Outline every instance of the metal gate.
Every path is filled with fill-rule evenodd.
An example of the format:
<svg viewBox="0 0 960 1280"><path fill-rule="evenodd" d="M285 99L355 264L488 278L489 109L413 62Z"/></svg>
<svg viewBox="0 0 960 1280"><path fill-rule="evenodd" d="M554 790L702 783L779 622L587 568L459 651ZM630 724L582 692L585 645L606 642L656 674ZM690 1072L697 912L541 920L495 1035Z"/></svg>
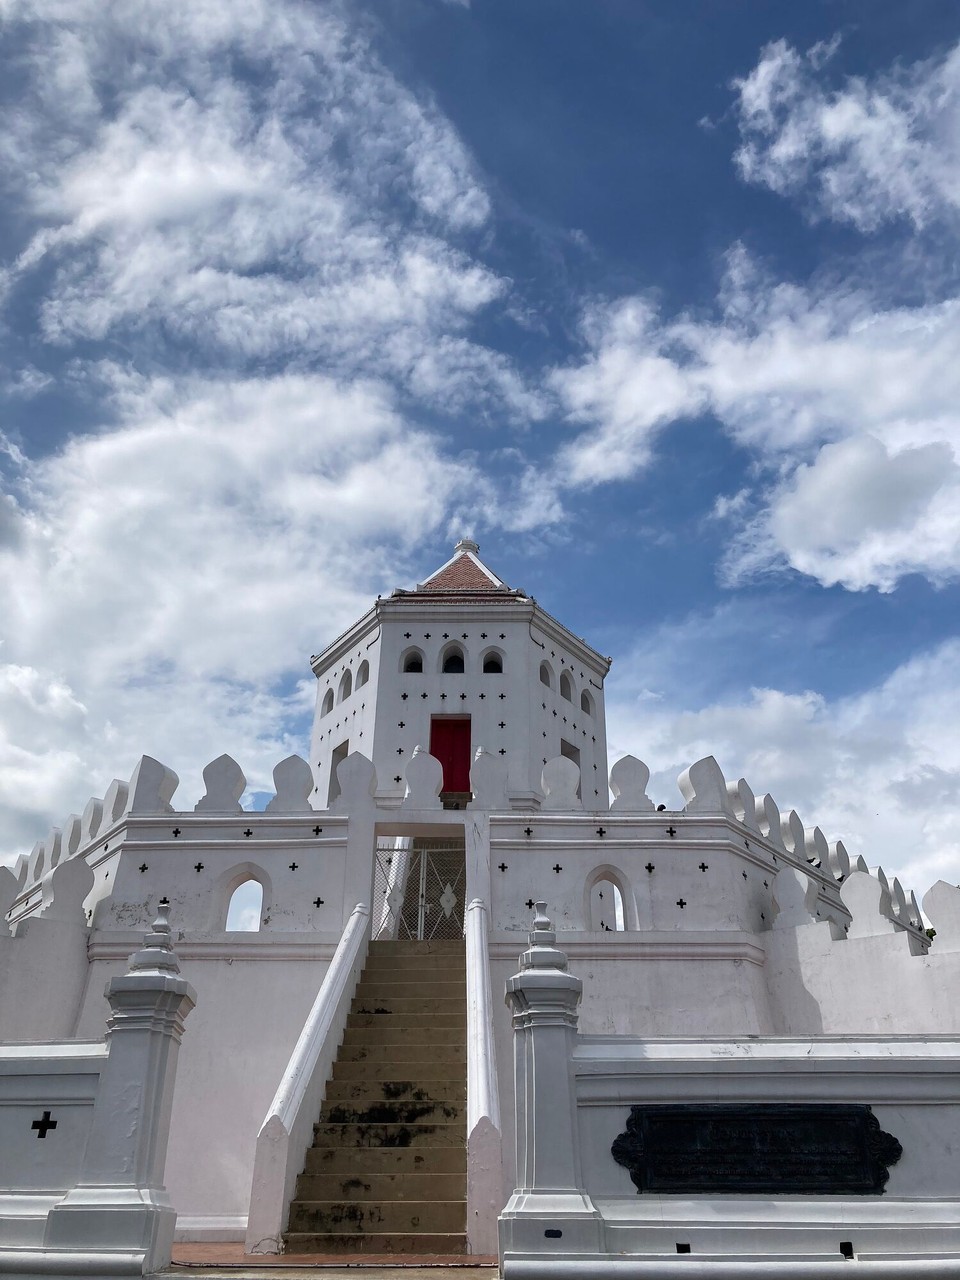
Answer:
<svg viewBox="0 0 960 1280"><path fill-rule="evenodd" d="M390 939L409 940L458 939L463 937L465 878L465 842L428 838L393 837L381 840L377 846L374 892L374 938L381 940Z"/></svg>

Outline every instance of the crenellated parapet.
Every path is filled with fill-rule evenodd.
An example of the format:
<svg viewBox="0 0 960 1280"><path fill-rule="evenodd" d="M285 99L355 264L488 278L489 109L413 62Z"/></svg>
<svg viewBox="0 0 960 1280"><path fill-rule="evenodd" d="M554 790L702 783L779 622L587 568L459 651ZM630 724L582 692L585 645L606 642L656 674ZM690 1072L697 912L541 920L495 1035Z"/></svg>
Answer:
<svg viewBox="0 0 960 1280"><path fill-rule="evenodd" d="M696 761L679 775L677 808L656 807L648 795L649 767L629 755L614 763L608 782L613 801L609 809L585 805L580 767L564 755L543 765L538 811L511 811L506 761L479 747L472 765L470 809L491 815L490 863L492 888L490 898L497 928L520 928L530 899L552 901L559 928L594 932L739 930L753 935L783 924L785 900L791 919L799 919L798 893L776 878L786 866L796 873L810 920L829 921L851 939L886 932L908 932L917 951L929 946L916 897L887 876L790 810L783 813L770 794L756 795L746 780L727 781L713 756ZM56 866L81 858L95 875L84 905L89 926L140 927L162 896L175 903L179 917L197 931L223 931L232 893L250 878L261 887L260 928L301 930L332 926L341 913L340 890L349 829L390 816L391 825L458 820L442 808L442 766L418 745L404 767L402 803L383 806L374 765L357 752L338 764L338 791L328 810L318 810L310 766L298 756L289 756L274 769L275 794L260 812L241 807L248 780L230 755L220 755L203 769L204 792L191 806L174 807L179 780L173 768L143 756L128 781L114 780L102 798L95 797L19 861L7 911L12 922L50 911L45 885Z"/></svg>

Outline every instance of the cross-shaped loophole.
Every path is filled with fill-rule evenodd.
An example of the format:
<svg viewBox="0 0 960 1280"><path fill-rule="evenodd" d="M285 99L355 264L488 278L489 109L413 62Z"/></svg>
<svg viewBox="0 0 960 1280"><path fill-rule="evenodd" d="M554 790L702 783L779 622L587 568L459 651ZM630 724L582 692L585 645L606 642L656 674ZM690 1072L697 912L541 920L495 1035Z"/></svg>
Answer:
<svg viewBox="0 0 960 1280"><path fill-rule="evenodd" d="M31 1127L38 1132L38 1139L45 1139L49 1131L58 1127L58 1122L51 1119L51 1114L49 1110L45 1110L41 1118L33 1122Z"/></svg>

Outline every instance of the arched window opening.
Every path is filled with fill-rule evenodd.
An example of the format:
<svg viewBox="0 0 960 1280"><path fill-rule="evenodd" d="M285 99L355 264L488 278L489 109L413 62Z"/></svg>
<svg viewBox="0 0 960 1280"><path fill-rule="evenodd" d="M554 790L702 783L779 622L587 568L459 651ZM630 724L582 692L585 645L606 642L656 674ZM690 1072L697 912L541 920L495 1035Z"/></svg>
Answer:
<svg viewBox="0 0 960 1280"><path fill-rule="evenodd" d="M573 683L568 671L561 672L559 688L561 697L568 701L573 701Z"/></svg>
<svg viewBox="0 0 960 1280"><path fill-rule="evenodd" d="M609 879L601 879L596 882L591 891L591 930L600 932L615 931L623 931L625 927L624 920L623 898L619 886Z"/></svg>
<svg viewBox="0 0 960 1280"><path fill-rule="evenodd" d="M332 711L334 704L334 693L332 689L328 689L323 698L321 709L321 716L326 716Z"/></svg>
<svg viewBox="0 0 960 1280"><path fill-rule="evenodd" d="M546 662L541 662L539 673L540 682L548 687L553 688L553 674L550 665Z"/></svg>
<svg viewBox="0 0 960 1280"><path fill-rule="evenodd" d="M496 652L486 654L483 660L482 668L483 674L503 674L503 663L502 656Z"/></svg>
<svg viewBox="0 0 960 1280"><path fill-rule="evenodd" d="M355 687L358 689L367 683L369 679L369 664L367 660L363 660L360 665L357 672Z"/></svg>
<svg viewBox="0 0 960 1280"><path fill-rule="evenodd" d="M442 662L441 671L445 674L462 674L465 670L465 663L463 651L457 646L453 646L445 651Z"/></svg>
<svg viewBox="0 0 960 1280"><path fill-rule="evenodd" d="M340 682L338 694L338 702L343 702L351 696L352 692L352 675L349 669L344 671Z"/></svg>
<svg viewBox="0 0 960 1280"><path fill-rule="evenodd" d="M402 667L404 673L423 673L423 654L418 650L414 649L407 652L404 657Z"/></svg>
<svg viewBox="0 0 960 1280"><path fill-rule="evenodd" d="M581 710L588 715L593 716L593 710L592 701L589 693L585 691L581 692L580 702Z"/></svg>
<svg viewBox="0 0 960 1280"><path fill-rule="evenodd" d="M252 877L242 882L232 893L228 907L225 926L225 930L229 932L237 931L256 932L260 930L263 904L263 886Z"/></svg>

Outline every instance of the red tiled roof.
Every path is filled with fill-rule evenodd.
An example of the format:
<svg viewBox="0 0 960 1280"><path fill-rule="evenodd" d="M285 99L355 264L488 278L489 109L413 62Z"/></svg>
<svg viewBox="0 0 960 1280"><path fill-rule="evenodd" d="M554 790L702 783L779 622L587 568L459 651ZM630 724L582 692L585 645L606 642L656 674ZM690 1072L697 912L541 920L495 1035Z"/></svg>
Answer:
<svg viewBox="0 0 960 1280"><path fill-rule="evenodd" d="M467 591L502 592L503 588L490 579L468 554L463 553L417 588L419 592L448 591Z"/></svg>

